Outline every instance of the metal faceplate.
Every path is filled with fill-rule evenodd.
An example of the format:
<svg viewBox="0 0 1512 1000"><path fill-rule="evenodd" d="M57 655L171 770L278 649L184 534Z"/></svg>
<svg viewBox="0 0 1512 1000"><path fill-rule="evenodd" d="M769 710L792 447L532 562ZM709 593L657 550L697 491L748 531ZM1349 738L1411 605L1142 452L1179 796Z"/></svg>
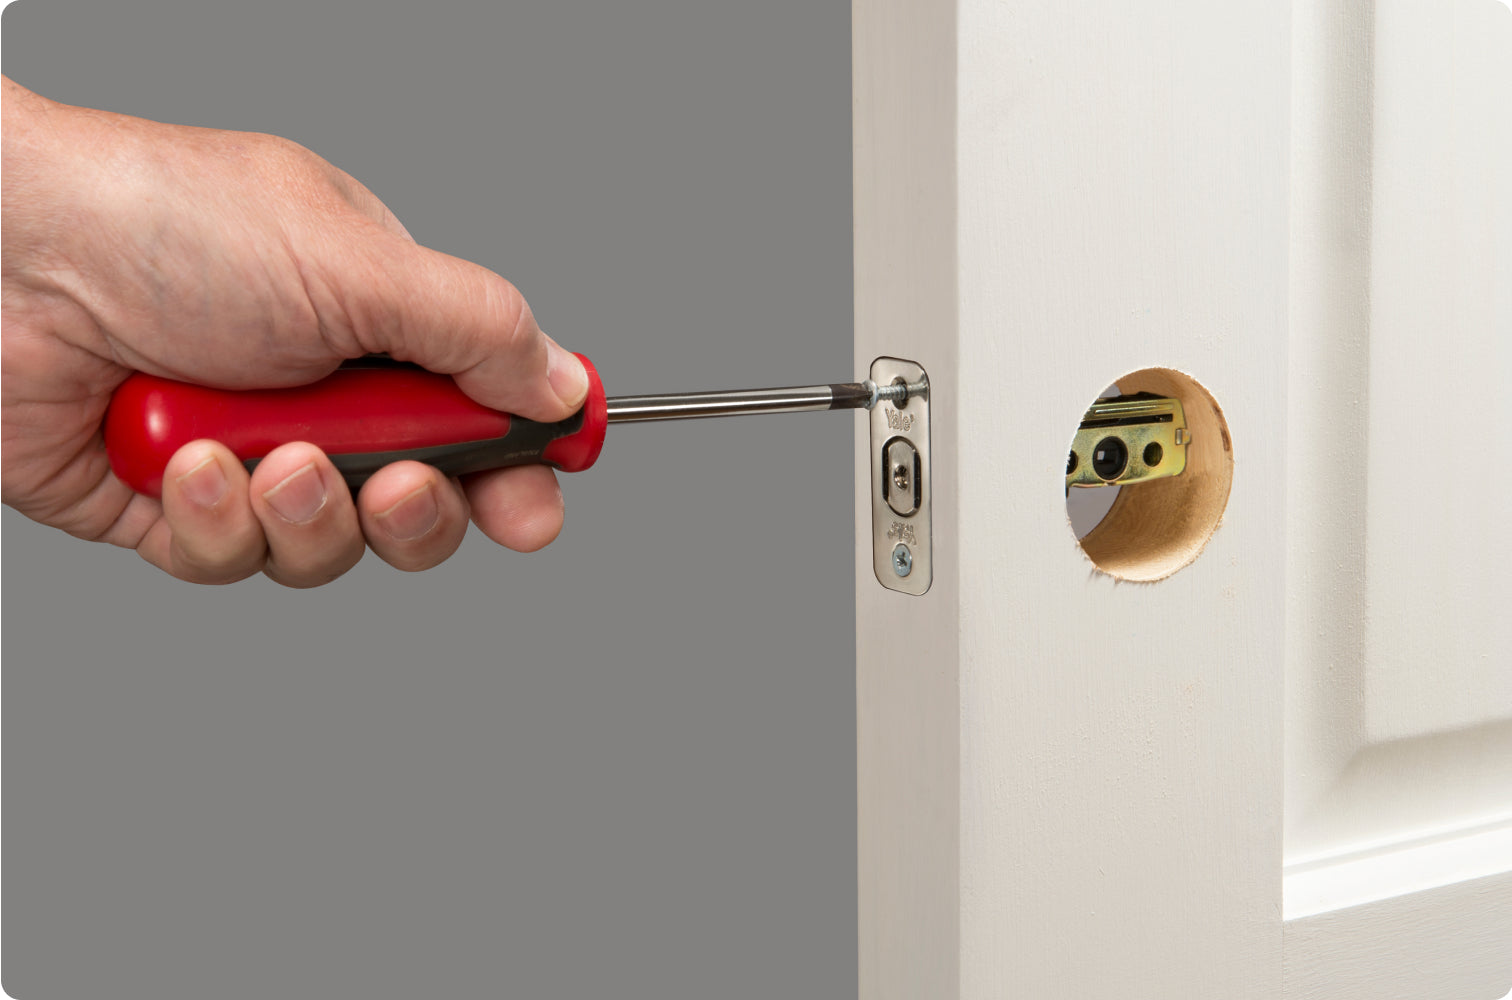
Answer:
<svg viewBox="0 0 1512 1000"><path fill-rule="evenodd" d="M880 399L870 411L870 476L874 569L877 579L885 588L915 596L923 595L932 584L931 483L929 397L927 388L923 394L912 394L900 403ZM878 385L927 383L927 375L919 364L883 356L872 363L869 378Z"/></svg>

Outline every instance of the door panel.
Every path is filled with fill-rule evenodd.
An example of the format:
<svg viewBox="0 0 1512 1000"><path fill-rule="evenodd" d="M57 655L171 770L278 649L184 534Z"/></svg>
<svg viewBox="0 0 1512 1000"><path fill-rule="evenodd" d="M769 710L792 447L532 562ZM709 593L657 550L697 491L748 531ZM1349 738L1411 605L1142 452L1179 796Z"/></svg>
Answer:
<svg viewBox="0 0 1512 1000"><path fill-rule="evenodd" d="M1512 868L1512 732L1512 617L1506 614L1512 546L1505 523L1512 464L1499 461L1491 430L1512 421L1512 204L1506 180L1512 173L1512 11L1490 0L1343 5L1298 11L1294 104L1293 303L1289 449L1296 463L1289 477L1286 912L1296 916Z"/></svg>
<svg viewBox="0 0 1512 1000"><path fill-rule="evenodd" d="M1368 409L1369 415L1366 562L1368 600L1364 729L1371 744L1460 730L1512 719L1512 620L1505 606L1512 547L1505 517L1512 502L1512 458L1496 445L1497 428L1512 426L1512 63L1512 10L1492 0L1381 4L1376 19Z"/></svg>

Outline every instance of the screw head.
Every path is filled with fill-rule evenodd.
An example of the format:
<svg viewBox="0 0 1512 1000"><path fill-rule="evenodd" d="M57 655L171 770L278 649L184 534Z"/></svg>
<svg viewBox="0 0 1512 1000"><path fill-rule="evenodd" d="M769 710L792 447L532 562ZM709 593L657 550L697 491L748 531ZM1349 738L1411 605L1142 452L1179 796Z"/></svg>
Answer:
<svg viewBox="0 0 1512 1000"><path fill-rule="evenodd" d="M910 574L913 562L911 553L905 544L899 543L895 547L892 553L892 565L897 576L905 577Z"/></svg>
<svg viewBox="0 0 1512 1000"><path fill-rule="evenodd" d="M898 489L903 490L909 489L909 470L907 466L903 464L897 464L893 470L893 480L894 484Z"/></svg>

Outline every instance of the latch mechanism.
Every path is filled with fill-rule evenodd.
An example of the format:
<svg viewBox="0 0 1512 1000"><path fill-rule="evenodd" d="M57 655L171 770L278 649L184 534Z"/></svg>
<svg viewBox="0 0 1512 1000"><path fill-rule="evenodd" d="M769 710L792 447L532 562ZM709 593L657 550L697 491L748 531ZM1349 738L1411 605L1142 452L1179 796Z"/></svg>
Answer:
<svg viewBox="0 0 1512 1000"><path fill-rule="evenodd" d="M872 362L869 381L878 388L876 404L870 407L870 452L874 571L879 582L888 589L916 596L926 593L932 582L929 391L927 373L917 364L884 356Z"/></svg>
<svg viewBox="0 0 1512 1000"><path fill-rule="evenodd" d="M1067 461L1066 487L1098 487L1136 484L1180 475L1186 466L1186 447L1192 438L1181 404L1177 399L1141 393L1099 399L1084 415Z"/></svg>

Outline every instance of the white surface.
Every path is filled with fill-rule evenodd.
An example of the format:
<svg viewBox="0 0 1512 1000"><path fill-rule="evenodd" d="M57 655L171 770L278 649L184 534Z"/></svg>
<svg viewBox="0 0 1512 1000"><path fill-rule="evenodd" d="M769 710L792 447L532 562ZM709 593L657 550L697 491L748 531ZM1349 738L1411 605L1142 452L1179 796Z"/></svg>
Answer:
<svg viewBox="0 0 1512 1000"><path fill-rule="evenodd" d="M1504 825L1428 842L1398 844L1345 860L1288 866L1285 882L1284 917L1289 921L1434 889L1505 874L1509 868L1508 859L1512 857L1512 826Z"/></svg>
<svg viewBox="0 0 1512 1000"><path fill-rule="evenodd" d="M1285 923L1285 997L1289 1000L1376 1000L1386 997L1419 1000L1488 1000L1505 996L1512 986L1508 942L1512 940L1512 872L1474 879L1363 906L1323 913Z"/></svg>
<svg viewBox="0 0 1512 1000"><path fill-rule="evenodd" d="M856 503L858 609L857 688L859 996L950 998L959 995L959 701L957 695L958 507L957 385L954 144L956 27L947 4L882 0L853 7L855 342L857 372L868 370L875 356L889 355L921 363L931 380L934 581L928 594L914 598L884 589L872 578L870 500L858 489ZM856 421L858 483L869 483L867 421Z"/></svg>
<svg viewBox="0 0 1512 1000"><path fill-rule="evenodd" d="M855 8L857 364L884 352L922 362L935 389L936 587L919 600L882 592L858 567L858 695L862 997L1274 997L1280 989L1280 813L1255 804L1280 801L1281 440L1265 429L1284 404L1288 48L1287 15L1264 2L1210 6L964 2L951 26L935 3L898 1ZM1095 393L1123 372L1167 364L1196 374L1226 408L1239 462L1227 521L1195 564L1157 585L1121 585L1094 571L1067 529L1063 486L1066 437Z"/></svg>
<svg viewBox="0 0 1512 1000"><path fill-rule="evenodd" d="M1467 527L1464 492L1488 459L1474 431L1508 423L1484 390L1508 384L1508 198L1486 185L1512 175L1506 138L1508 15L1491 0L1431 4L1203 5L960 1L951 13L926 0L880 0L855 6L856 365L884 353L920 361L932 375L937 539L935 589L919 600L883 592L858 561L858 771L862 997L1099 996L1185 998L1500 997L1512 982L1512 878L1500 816L1507 777L1507 532ZM1194 374L1222 405L1234 439L1235 483L1223 524L1195 563L1156 585L1118 584L1093 570L1065 528L1065 431L1106 381L1153 364ZM1482 525L1503 523L1507 481L1473 497ZM1283 922L1283 786L1288 903L1297 919ZM858 496L858 560L871 551ZM1394 471L1388 463L1404 444L1415 461Z"/></svg>
<svg viewBox="0 0 1512 1000"><path fill-rule="evenodd" d="M1506 607L1512 571L1512 534L1504 520L1512 504L1512 454L1481 430L1512 425L1512 52L1512 14L1489 0L1398 0L1377 10L1370 303L1368 506L1365 568L1370 608L1366 619L1364 732L1372 744L1512 721L1512 617ZM1511 767L1502 773L1501 797L1512 808ZM1512 725L1504 725L1500 742L1512 749Z"/></svg>
<svg viewBox="0 0 1512 1000"><path fill-rule="evenodd" d="M1288 984L1303 995L1353 996L1326 983L1395 984L1422 968L1421 938L1430 911L1455 931L1440 947L1452 971L1424 983L1414 997L1500 996L1512 978L1512 889L1501 873L1512 870L1512 617L1507 616L1512 548L1505 523L1512 472L1482 429L1507 425L1512 414L1505 388L1512 373L1512 75L1512 15L1490 0L1416 1L1375 6L1349 2L1299 10L1296 26L1290 445L1296 466L1289 476L1285 909L1287 917L1321 916L1287 928ZM1444 907L1457 891L1486 906ZM1339 488L1340 471L1363 480L1356 489Z"/></svg>

